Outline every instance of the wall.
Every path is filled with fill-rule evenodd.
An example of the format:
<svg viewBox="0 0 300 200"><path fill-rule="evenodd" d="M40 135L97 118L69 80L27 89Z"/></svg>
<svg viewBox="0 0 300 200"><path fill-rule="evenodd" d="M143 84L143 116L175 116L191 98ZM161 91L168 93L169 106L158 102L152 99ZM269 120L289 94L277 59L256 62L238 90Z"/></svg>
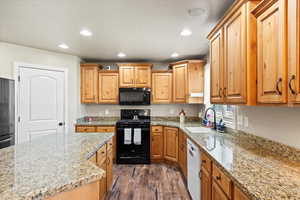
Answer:
<svg viewBox="0 0 300 200"><path fill-rule="evenodd" d="M59 67L68 69L68 105L68 113L69 121L67 122L69 126L73 124L78 115L79 95L79 65L80 61L79 57L70 55L51 52L22 46L1 42L0 43L0 77L14 79L14 73L13 62L21 62L25 63L43 65Z"/></svg>

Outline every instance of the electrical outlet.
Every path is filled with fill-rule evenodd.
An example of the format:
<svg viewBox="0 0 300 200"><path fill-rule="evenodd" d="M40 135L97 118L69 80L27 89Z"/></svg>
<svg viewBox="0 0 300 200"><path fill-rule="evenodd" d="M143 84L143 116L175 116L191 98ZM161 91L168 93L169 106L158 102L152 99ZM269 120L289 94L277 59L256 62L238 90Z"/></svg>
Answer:
<svg viewBox="0 0 300 200"><path fill-rule="evenodd" d="M246 129L249 125L248 122L249 124L248 120L248 117L246 116L244 116L244 126Z"/></svg>

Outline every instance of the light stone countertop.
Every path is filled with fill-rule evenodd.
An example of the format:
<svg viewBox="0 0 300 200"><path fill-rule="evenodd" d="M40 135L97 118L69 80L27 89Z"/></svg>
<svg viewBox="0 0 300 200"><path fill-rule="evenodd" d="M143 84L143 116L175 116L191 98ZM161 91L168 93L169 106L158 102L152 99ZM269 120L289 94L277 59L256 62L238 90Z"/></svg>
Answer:
<svg viewBox="0 0 300 200"><path fill-rule="evenodd" d="M0 200L41 200L62 192L67 191L86 184L99 180L105 175L105 171L99 168L87 159L99 149L104 144L113 137L114 133L91 133L87 134L83 133L71 133L67 134L60 134L53 136L46 136L34 140L30 143L26 143L13 146L6 148L0 150Z"/></svg>
<svg viewBox="0 0 300 200"><path fill-rule="evenodd" d="M188 122L184 124L175 121L161 120L152 120L151 125L173 126L179 128L186 133L189 139L190 139L198 145L202 151L206 152L229 177L233 180L235 185L239 186L244 192L248 194L251 200L300 200L300 163L289 160L266 149L258 147L263 145L256 144L251 140L246 137L239 137L233 134L224 134L213 131L209 131L208 133L192 133L187 130L186 127L201 127L200 122ZM115 125L116 121L111 120L109 124L105 124L105 120L101 122L101 125ZM94 125L93 121L90 125ZM96 122L95 124L100 124Z"/></svg>

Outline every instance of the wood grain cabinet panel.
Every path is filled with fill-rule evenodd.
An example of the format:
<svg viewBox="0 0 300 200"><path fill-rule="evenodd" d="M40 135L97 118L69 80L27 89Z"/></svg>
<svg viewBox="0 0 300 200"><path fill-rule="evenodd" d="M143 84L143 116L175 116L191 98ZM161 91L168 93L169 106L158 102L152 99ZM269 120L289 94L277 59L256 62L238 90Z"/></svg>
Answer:
<svg viewBox="0 0 300 200"><path fill-rule="evenodd" d="M101 179L100 184L100 200L104 200L107 192L107 173L105 173L104 177ZM106 158L105 160L99 167L104 170L106 171L107 165Z"/></svg>
<svg viewBox="0 0 300 200"><path fill-rule="evenodd" d="M299 104L300 102L300 1L298 0L288 0L288 55L288 69L289 73L288 78L288 98L290 103L295 103Z"/></svg>
<svg viewBox="0 0 300 200"><path fill-rule="evenodd" d="M96 127L94 126L76 126L76 132L95 132L96 131Z"/></svg>
<svg viewBox="0 0 300 200"><path fill-rule="evenodd" d="M223 98L223 29L222 29L211 39L210 44L210 52L211 66L210 64L211 72L211 102L214 103L223 103L224 99Z"/></svg>
<svg viewBox="0 0 300 200"><path fill-rule="evenodd" d="M273 104L278 103L287 103L287 62L286 57L287 52L286 21L286 0L274 0L264 3L264 2L253 11L257 19L257 51L258 59L257 72L258 90L257 99L259 103L265 104L269 103Z"/></svg>
<svg viewBox="0 0 300 200"><path fill-rule="evenodd" d="M99 87L98 85L99 91L99 98L98 103L102 103L117 104L119 100L118 98L119 92L119 83L118 85L119 79L119 74L117 73L104 73L100 72L99 75Z"/></svg>
<svg viewBox="0 0 300 200"><path fill-rule="evenodd" d="M185 178L187 178L187 139L185 133L183 133L180 129L179 131L179 141L178 152L179 150L178 159L178 163Z"/></svg>
<svg viewBox="0 0 300 200"><path fill-rule="evenodd" d="M204 66L205 62L201 60L197 60L193 61L189 61L188 63L187 72L187 83L187 98L186 102L190 104L197 103L203 103L204 101ZM196 94L196 93L201 95L196 97L192 96L192 94Z"/></svg>
<svg viewBox="0 0 300 200"><path fill-rule="evenodd" d="M234 200L250 200L239 188L235 186L234 189Z"/></svg>
<svg viewBox="0 0 300 200"><path fill-rule="evenodd" d="M224 85L223 92L226 103L246 103L246 77L247 73L246 68L246 44L247 40L246 35L246 17L245 13L246 9L245 5L244 5L232 15L224 26L224 66Z"/></svg>
<svg viewBox="0 0 300 200"><path fill-rule="evenodd" d="M213 166L212 176L214 180L214 182L216 182L228 197L231 197L232 191L232 183L231 179L226 176L223 172L223 171L218 168L214 163Z"/></svg>
<svg viewBox="0 0 300 200"><path fill-rule="evenodd" d="M151 160L163 160L164 148L164 140L163 131L161 126L154 126L156 127L152 127L151 138Z"/></svg>
<svg viewBox="0 0 300 200"><path fill-rule="evenodd" d="M150 66L136 66L135 69L135 87L144 87L151 88L151 70Z"/></svg>
<svg viewBox="0 0 300 200"><path fill-rule="evenodd" d="M98 71L99 65L95 64L81 64L81 103L97 103L98 101Z"/></svg>
<svg viewBox="0 0 300 200"><path fill-rule="evenodd" d="M214 180L212 183L212 200L229 200L229 199L226 195Z"/></svg>
<svg viewBox="0 0 300 200"><path fill-rule="evenodd" d="M187 64L179 64L173 66L173 99L174 103L184 103L186 102L187 92Z"/></svg>
<svg viewBox="0 0 300 200"><path fill-rule="evenodd" d="M152 73L152 103L171 103L172 101L172 73L165 72L163 73Z"/></svg>
<svg viewBox="0 0 300 200"><path fill-rule="evenodd" d="M201 200L211 200L211 196L212 184L211 174L204 168L202 166L201 173L201 188L200 186L201 190L200 190L201 192Z"/></svg>
<svg viewBox="0 0 300 200"><path fill-rule="evenodd" d="M177 162L178 160L178 129L176 128L168 127L164 127L164 159L169 160L167 161Z"/></svg>
<svg viewBox="0 0 300 200"><path fill-rule="evenodd" d="M119 69L119 83L120 87L134 87L135 84L134 79L134 75L135 71L134 66L120 66Z"/></svg>
<svg viewBox="0 0 300 200"><path fill-rule="evenodd" d="M107 189L108 191L111 190L112 183L113 179L113 155L112 151L108 151L110 152L107 152L107 164L106 162L107 166L106 169L107 185Z"/></svg>

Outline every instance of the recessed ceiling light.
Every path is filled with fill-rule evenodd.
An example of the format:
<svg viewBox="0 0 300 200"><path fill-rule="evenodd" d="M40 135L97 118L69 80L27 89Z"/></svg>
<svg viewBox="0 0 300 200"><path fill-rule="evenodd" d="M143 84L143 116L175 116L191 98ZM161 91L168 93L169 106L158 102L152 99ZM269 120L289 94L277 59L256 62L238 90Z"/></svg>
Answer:
<svg viewBox="0 0 300 200"><path fill-rule="evenodd" d="M175 58L179 56L179 54L175 52L175 53L172 54L171 57Z"/></svg>
<svg viewBox="0 0 300 200"><path fill-rule="evenodd" d="M188 36L192 35L192 31L188 29L183 29L181 32L181 36Z"/></svg>
<svg viewBox="0 0 300 200"><path fill-rule="evenodd" d="M61 44L57 46L61 47L60 48L64 49L68 49L70 47L64 43Z"/></svg>
<svg viewBox="0 0 300 200"><path fill-rule="evenodd" d="M121 52L119 54L118 52L118 57L122 58L126 57L126 54L125 54Z"/></svg>
<svg viewBox="0 0 300 200"><path fill-rule="evenodd" d="M81 35L86 36L92 36L92 32L86 29L82 29L80 32Z"/></svg>

